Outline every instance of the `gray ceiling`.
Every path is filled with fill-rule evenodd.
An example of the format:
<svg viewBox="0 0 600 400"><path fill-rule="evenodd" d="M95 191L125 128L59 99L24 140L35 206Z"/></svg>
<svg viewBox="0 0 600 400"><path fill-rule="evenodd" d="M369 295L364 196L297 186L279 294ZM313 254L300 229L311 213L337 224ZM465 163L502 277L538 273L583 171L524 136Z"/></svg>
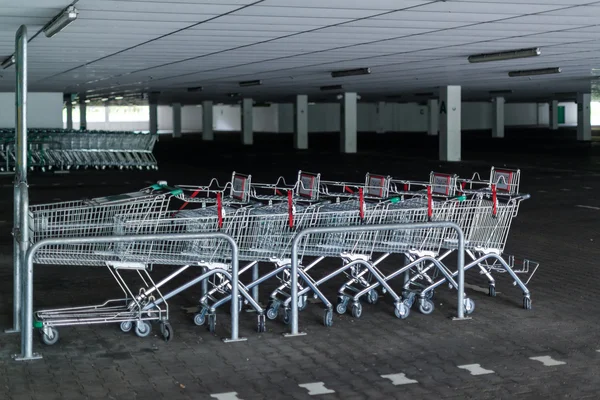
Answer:
<svg viewBox="0 0 600 400"><path fill-rule="evenodd" d="M15 30L22 24L27 24L31 38L65 6L75 3L80 17L66 29L51 39L39 33L29 43L29 90L85 93L89 96L160 91L162 101L181 100L185 102L206 99L222 100L227 93L233 92L263 100L278 100L302 93L318 99L322 97L319 86L343 83L345 90L358 92L364 98L382 98L401 95L400 99L411 99L411 95L420 92L435 92L437 87L450 84L463 86L463 98L472 99L489 97L489 90L514 90L508 99L546 99L558 92L589 91L593 68L600 65L600 1L569 0L265 0L122 0L0 0L0 58L13 53ZM469 65L467 55L540 46L541 57ZM562 74L509 79L507 71L561 66ZM329 74L332 70L370 66L372 75L332 79ZM0 91L14 91L14 67L1 71ZM238 81L261 79L263 86L239 88ZM186 87L203 86L203 92L187 93Z"/></svg>

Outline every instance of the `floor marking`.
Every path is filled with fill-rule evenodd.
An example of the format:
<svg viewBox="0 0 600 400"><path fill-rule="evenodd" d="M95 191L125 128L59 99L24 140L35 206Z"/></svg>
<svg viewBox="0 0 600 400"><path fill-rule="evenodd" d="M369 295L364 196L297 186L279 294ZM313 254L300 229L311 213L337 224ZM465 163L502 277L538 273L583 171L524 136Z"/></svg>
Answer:
<svg viewBox="0 0 600 400"><path fill-rule="evenodd" d="M562 191L569 192L570 190L571 189L562 188L564 189L559 189Z"/></svg>
<svg viewBox="0 0 600 400"><path fill-rule="evenodd" d="M55 174L68 174L71 172L67 170L57 170L59 171L54 171Z"/></svg>
<svg viewBox="0 0 600 400"><path fill-rule="evenodd" d="M381 375L382 378L391 380L392 384L395 385L402 385L418 383L418 381L405 377L407 376L403 373L398 373L400 374Z"/></svg>
<svg viewBox="0 0 600 400"><path fill-rule="evenodd" d="M237 392L226 392L228 393L212 394L211 393L210 397L214 398L218 400L242 400L241 398L237 397Z"/></svg>
<svg viewBox="0 0 600 400"><path fill-rule="evenodd" d="M547 191L543 190L538 190L539 193L547 193Z"/></svg>
<svg viewBox="0 0 600 400"><path fill-rule="evenodd" d="M62 184L58 183L52 183L52 186L59 186Z"/></svg>
<svg viewBox="0 0 600 400"><path fill-rule="evenodd" d="M326 388L324 382L313 382L315 383L299 384L298 386L306 389L310 392L308 394L312 396L317 395L319 395L335 393L335 391Z"/></svg>
<svg viewBox="0 0 600 400"><path fill-rule="evenodd" d="M583 205L576 205L576 207L580 208L596 210L600 210L600 207L596 207Z"/></svg>
<svg viewBox="0 0 600 400"><path fill-rule="evenodd" d="M583 189L588 190L594 189L592 187L584 186Z"/></svg>
<svg viewBox="0 0 600 400"><path fill-rule="evenodd" d="M549 356L541 356L537 357L530 357L531 360L542 362L544 366L555 366L562 365L566 364L566 362L560 361L558 361Z"/></svg>
<svg viewBox="0 0 600 400"><path fill-rule="evenodd" d="M465 283L464 286L469 289L486 294L490 293L489 292L489 288L483 288L479 286L471 284ZM495 292L498 294L501 292Z"/></svg>
<svg viewBox="0 0 600 400"><path fill-rule="evenodd" d="M458 366L458 368L467 370L468 371L473 375L475 376L480 375L491 374L496 373L492 370L488 370L481 367L480 364L470 364L466 365Z"/></svg>

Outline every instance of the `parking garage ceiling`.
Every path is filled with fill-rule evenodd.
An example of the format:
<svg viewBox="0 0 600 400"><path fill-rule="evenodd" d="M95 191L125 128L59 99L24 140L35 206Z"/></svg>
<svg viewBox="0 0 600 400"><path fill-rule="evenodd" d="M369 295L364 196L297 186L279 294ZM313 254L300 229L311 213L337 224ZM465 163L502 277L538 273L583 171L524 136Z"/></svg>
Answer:
<svg viewBox="0 0 600 400"><path fill-rule="evenodd" d="M490 91L513 91L505 96L510 100L549 99L557 93L589 91L594 69L600 62L600 1L570 0L446 0L163 0L0 0L0 56L3 60L14 52L14 33L22 23L29 28L29 85L31 91L60 91L70 93L86 93L89 98L160 91L162 100L198 101L204 99L224 100L231 93L250 95L257 99L278 101L297 94L308 94L312 99L335 95L325 93L318 88L328 85L343 85L343 91L357 91L363 98L408 100L418 93L435 93L438 87L450 84L463 86L463 99L490 98ZM538 57L472 64L466 59L469 55L534 47L542 49ZM78 19L56 36L49 38L39 31L59 12L73 3L79 12ZM508 71L560 67L560 74L510 78ZM15 66L0 71L0 91L14 91ZM332 70L370 67L370 75L331 78ZM261 86L239 87L239 81L260 80Z"/></svg>

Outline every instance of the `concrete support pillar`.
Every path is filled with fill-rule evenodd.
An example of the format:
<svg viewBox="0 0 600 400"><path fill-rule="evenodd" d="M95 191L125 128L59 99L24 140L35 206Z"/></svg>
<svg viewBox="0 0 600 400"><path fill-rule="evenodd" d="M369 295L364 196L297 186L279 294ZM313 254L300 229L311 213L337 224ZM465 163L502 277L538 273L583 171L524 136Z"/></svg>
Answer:
<svg viewBox="0 0 600 400"><path fill-rule="evenodd" d="M205 141L214 141L213 120L213 101L202 101L202 139Z"/></svg>
<svg viewBox="0 0 600 400"><path fill-rule="evenodd" d="M73 110L72 99L71 95L66 95L64 96L66 107L66 129L68 130L72 130L73 128Z"/></svg>
<svg viewBox="0 0 600 400"><path fill-rule="evenodd" d="M109 116L109 105L106 103L104 103L104 120L105 124L108 124L109 122L110 117Z"/></svg>
<svg viewBox="0 0 600 400"><path fill-rule="evenodd" d="M428 136L437 136L439 131L439 101L436 99L428 99Z"/></svg>
<svg viewBox="0 0 600 400"><path fill-rule="evenodd" d="M241 114L242 120L242 144L247 145L253 145L253 100L250 98L244 98L242 101L242 110Z"/></svg>
<svg viewBox="0 0 600 400"><path fill-rule="evenodd" d="M79 97L80 119L80 130L86 130L87 128L87 117L86 112L87 108L86 97L84 94L80 94Z"/></svg>
<svg viewBox="0 0 600 400"><path fill-rule="evenodd" d="M578 93L577 98L577 118L577 140L582 141L591 141L592 134L591 127L591 93Z"/></svg>
<svg viewBox="0 0 600 400"><path fill-rule="evenodd" d="M357 153L357 93L344 93L341 100L341 107L340 111L341 117L341 136L340 151L343 153Z"/></svg>
<svg viewBox="0 0 600 400"><path fill-rule="evenodd" d="M154 93L150 93L149 98L149 130L150 134L158 134L158 94Z"/></svg>
<svg viewBox="0 0 600 400"><path fill-rule="evenodd" d="M385 133L386 131L385 120L386 103L382 101L381 101L377 103L376 112L377 117L376 124L376 133L381 134Z"/></svg>
<svg viewBox="0 0 600 400"><path fill-rule="evenodd" d="M492 133L492 138L504 138L505 134L505 99L502 97L496 97L493 102L493 110Z"/></svg>
<svg viewBox="0 0 600 400"><path fill-rule="evenodd" d="M541 126L545 125L544 120L545 122L545 111L546 103L537 103L537 126Z"/></svg>
<svg viewBox="0 0 600 400"><path fill-rule="evenodd" d="M181 107L181 103L173 103L172 106L173 128L173 137L176 138L181 138L182 136L182 128Z"/></svg>
<svg viewBox="0 0 600 400"><path fill-rule="evenodd" d="M439 151L439 157L441 161L447 161L456 162L461 161L461 86L445 86L440 89L440 128Z"/></svg>
<svg viewBox="0 0 600 400"><path fill-rule="evenodd" d="M550 104L550 129L553 130L557 130L558 128L558 102L557 100L553 100Z"/></svg>
<svg viewBox="0 0 600 400"><path fill-rule="evenodd" d="M294 109L294 148L302 150L308 149L308 95L297 95L295 100Z"/></svg>

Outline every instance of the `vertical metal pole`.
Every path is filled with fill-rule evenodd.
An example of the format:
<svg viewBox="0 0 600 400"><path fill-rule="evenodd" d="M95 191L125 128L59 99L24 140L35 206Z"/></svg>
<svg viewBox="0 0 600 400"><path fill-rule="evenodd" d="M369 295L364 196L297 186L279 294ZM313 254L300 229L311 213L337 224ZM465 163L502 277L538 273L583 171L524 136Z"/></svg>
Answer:
<svg viewBox="0 0 600 400"><path fill-rule="evenodd" d="M22 256L20 252L19 235L20 217L19 219L20 207L20 187L17 176L15 173L14 189L13 232L12 230L13 238L13 328L6 330L6 333L15 333L20 332L21 304L21 264Z"/></svg>
<svg viewBox="0 0 600 400"><path fill-rule="evenodd" d="M230 242L232 249L232 278L231 285L232 283L231 298L231 339L226 340L226 342L236 341L240 340L238 331L239 319L239 273L238 250L237 243L232 238L227 236L228 237L223 237Z"/></svg>
<svg viewBox="0 0 600 400"><path fill-rule="evenodd" d="M296 235L292 243L291 256L291 268L290 272L291 298L290 310L291 330L289 334L285 334L285 336L296 336L303 335L303 333L299 333L298 324L298 245L301 239L306 233L306 231L302 231Z"/></svg>
<svg viewBox="0 0 600 400"><path fill-rule="evenodd" d="M458 258L457 262L458 272L458 294L457 317L459 319L464 319L464 255L465 251L464 244L464 235L462 231L458 226L455 225L451 227L456 231L458 239Z"/></svg>
<svg viewBox="0 0 600 400"><path fill-rule="evenodd" d="M252 278L253 282L257 281L259 278L259 264L257 261L256 263L252 268ZM259 301L259 285L256 285L256 286L252 288L252 296L254 300L258 303Z"/></svg>

